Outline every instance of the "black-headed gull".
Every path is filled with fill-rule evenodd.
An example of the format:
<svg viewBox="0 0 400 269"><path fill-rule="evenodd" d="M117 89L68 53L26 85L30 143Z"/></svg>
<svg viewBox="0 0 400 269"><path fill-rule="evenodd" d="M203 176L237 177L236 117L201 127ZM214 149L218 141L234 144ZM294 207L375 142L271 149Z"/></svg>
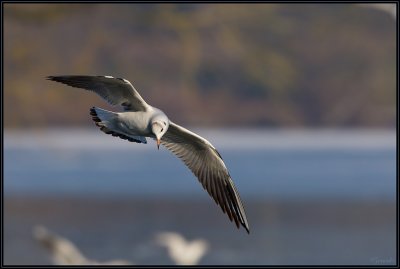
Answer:
<svg viewBox="0 0 400 269"><path fill-rule="evenodd" d="M121 78L115 78L111 76L50 76L46 79L66 84L73 87L81 88L95 92L114 106L120 105L124 108L124 112L113 112L94 107L89 110L95 123L104 133L113 135L132 142L141 143L147 143L146 136L157 140L157 146L163 145L181 159L194 174L214 200L235 224L239 228L241 224L249 234L249 227L244 208L235 186L221 156L212 144L202 137L174 123L160 110L147 104L128 80Z"/></svg>

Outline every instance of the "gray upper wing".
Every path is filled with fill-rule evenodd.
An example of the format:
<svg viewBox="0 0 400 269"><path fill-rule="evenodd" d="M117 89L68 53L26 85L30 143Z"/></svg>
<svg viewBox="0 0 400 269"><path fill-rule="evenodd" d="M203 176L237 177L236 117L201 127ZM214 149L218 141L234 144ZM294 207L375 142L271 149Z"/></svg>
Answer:
<svg viewBox="0 0 400 269"><path fill-rule="evenodd" d="M70 75L68 76L50 76L46 79L66 84L73 87L81 88L92 91L96 93L106 100L112 105L119 105L123 106L125 110L134 111L146 111L147 104L135 89L129 81L121 78L116 78L109 76L88 76Z"/></svg>
<svg viewBox="0 0 400 269"><path fill-rule="evenodd" d="M199 180L203 186L215 201L228 216L230 220L235 222L238 228L240 223L249 233L249 227L242 202L226 167L220 155L217 151L207 140L188 130L174 123L170 122L168 130L161 139L161 143L183 161Z"/></svg>

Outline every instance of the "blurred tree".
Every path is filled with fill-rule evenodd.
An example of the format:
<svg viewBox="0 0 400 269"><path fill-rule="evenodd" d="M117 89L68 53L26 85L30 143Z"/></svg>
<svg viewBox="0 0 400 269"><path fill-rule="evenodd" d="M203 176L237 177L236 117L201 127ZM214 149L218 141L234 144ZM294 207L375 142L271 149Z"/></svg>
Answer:
<svg viewBox="0 0 400 269"><path fill-rule="evenodd" d="M383 12L350 4L77 4L36 4L8 3L4 6L4 118L6 127L33 127L55 125L87 125L91 117L83 115L94 105L110 108L104 101L90 93L49 83L44 78L49 75L75 74L112 75L129 79L144 97L182 124L269 126L333 126L394 127L396 115L396 28L392 18Z"/></svg>

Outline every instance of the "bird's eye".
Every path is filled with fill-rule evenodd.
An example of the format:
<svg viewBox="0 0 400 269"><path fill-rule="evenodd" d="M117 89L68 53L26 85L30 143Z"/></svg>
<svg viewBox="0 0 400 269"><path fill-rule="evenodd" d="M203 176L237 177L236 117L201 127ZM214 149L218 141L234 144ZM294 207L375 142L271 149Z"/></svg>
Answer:
<svg viewBox="0 0 400 269"><path fill-rule="evenodd" d="M163 132L163 128L162 127L161 132Z"/></svg>
<svg viewBox="0 0 400 269"><path fill-rule="evenodd" d="M164 122L163 123L166 127L166 122Z"/></svg>

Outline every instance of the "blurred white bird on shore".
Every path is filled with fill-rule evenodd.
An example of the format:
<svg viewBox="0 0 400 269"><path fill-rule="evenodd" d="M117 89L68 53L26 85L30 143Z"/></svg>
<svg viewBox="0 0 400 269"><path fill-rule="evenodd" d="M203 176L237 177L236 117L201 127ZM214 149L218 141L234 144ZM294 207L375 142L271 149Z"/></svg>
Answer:
<svg viewBox="0 0 400 269"><path fill-rule="evenodd" d="M156 235L156 241L158 245L166 247L169 255L172 259L177 265L197 265L200 259L205 255L209 248L209 244L205 240L201 239L197 239L192 241L187 241L184 237L177 233L171 232L162 232Z"/></svg>
<svg viewBox="0 0 400 269"><path fill-rule="evenodd" d="M105 262L100 262L86 258L72 242L49 231L43 226L36 226L33 230L33 235L35 239L41 243L41 245L51 252L51 257L54 264L59 265L129 265L133 263L123 260L113 260Z"/></svg>
<svg viewBox="0 0 400 269"><path fill-rule="evenodd" d="M131 265L134 263L124 260L114 260L102 262L86 258L76 246L69 240L53 233L49 231L43 226L36 226L33 230L33 237L45 248L51 253L51 259L55 265ZM156 243L167 248L168 254L173 261L178 265L197 265L200 259L205 255L209 248L209 244L204 239L199 239L188 241L182 236L180 234L172 232L161 232L156 235Z"/></svg>

